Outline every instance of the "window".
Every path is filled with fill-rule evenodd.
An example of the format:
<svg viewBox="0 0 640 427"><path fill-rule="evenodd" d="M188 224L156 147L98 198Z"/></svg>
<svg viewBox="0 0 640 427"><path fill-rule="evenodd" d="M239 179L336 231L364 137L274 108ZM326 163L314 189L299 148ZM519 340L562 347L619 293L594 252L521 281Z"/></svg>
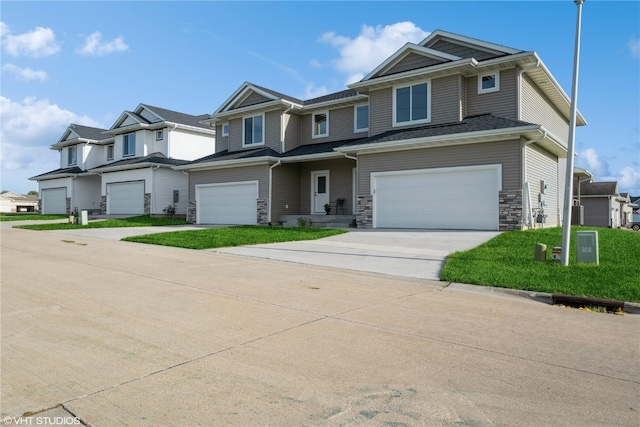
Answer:
<svg viewBox="0 0 640 427"><path fill-rule="evenodd" d="M69 166L78 164L77 163L77 145L73 145L68 147L68 164Z"/></svg>
<svg viewBox="0 0 640 427"><path fill-rule="evenodd" d="M114 158L114 144L110 144L106 146L107 150L107 160L113 160Z"/></svg>
<svg viewBox="0 0 640 427"><path fill-rule="evenodd" d="M244 134L243 139L243 146L260 145L264 144L264 128L263 124L264 120L264 115L256 115L258 116L248 117L244 118L244 126L243 130Z"/></svg>
<svg viewBox="0 0 640 427"><path fill-rule="evenodd" d="M483 74L478 76L478 94L499 91L499 73L489 73Z"/></svg>
<svg viewBox="0 0 640 427"><path fill-rule="evenodd" d="M430 82L425 82L408 86L394 88L393 97L393 122L394 126L407 124L424 123L430 122Z"/></svg>
<svg viewBox="0 0 640 427"><path fill-rule="evenodd" d="M135 155L135 133L132 133L124 135L123 144L123 156L131 156Z"/></svg>
<svg viewBox="0 0 640 427"><path fill-rule="evenodd" d="M328 124L328 112L324 112L320 113L314 113L312 116L312 124L313 128L312 133L312 137L316 138L317 137L324 137L328 136L329 125Z"/></svg>
<svg viewBox="0 0 640 427"><path fill-rule="evenodd" d="M156 131L156 141L164 139L163 138L163 129L160 129Z"/></svg>
<svg viewBox="0 0 640 427"><path fill-rule="evenodd" d="M369 105L360 105L354 107L354 131L357 132L367 131L369 127Z"/></svg>
<svg viewBox="0 0 640 427"><path fill-rule="evenodd" d="M222 136L225 137L229 136L229 125L228 123L224 123L223 125L222 123Z"/></svg>

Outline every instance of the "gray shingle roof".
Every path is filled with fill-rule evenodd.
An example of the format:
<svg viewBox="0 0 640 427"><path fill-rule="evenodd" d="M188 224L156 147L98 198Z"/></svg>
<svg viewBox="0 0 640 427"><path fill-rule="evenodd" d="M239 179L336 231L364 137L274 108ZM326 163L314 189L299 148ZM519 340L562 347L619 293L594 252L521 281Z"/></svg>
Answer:
<svg viewBox="0 0 640 427"><path fill-rule="evenodd" d="M312 105L323 102L332 101L349 98L358 95L358 92L352 89L349 89L337 92L319 97L304 101L304 106Z"/></svg>
<svg viewBox="0 0 640 427"><path fill-rule="evenodd" d="M302 105L304 101L303 101L299 99L273 90L262 86L251 83L248 83L255 87L268 93L278 98L291 102Z"/></svg>
<svg viewBox="0 0 640 427"><path fill-rule="evenodd" d="M106 129L96 128L72 123L69 127L72 130L81 138L93 140L100 140L110 138L102 133L107 131Z"/></svg>
<svg viewBox="0 0 640 427"><path fill-rule="evenodd" d="M175 166L182 165L188 163L189 161L170 158L167 158L164 154L157 152L142 157L138 157L120 160L115 162L101 165L93 169L107 168L122 166L126 166L145 163L160 164Z"/></svg>
<svg viewBox="0 0 640 427"><path fill-rule="evenodd" d="M85 173L87 172L76 166L68 168L62 168L54 170L41 174L34 176L29 179L39 179L44 178L51 175L76 175Z"/></svg>
<svg viewBox="0 0 640 427"><path fill-rule="evenodd" d="M197 116L157 107L146 104L140 104L143 106L154 112L160 116L166 121L190 126L209 129L209 126L201 124L200 121L208 119L210 117L209 114L202 114Z"/></svg>
<svg viewBox="0 0 640 427"><path fill-rule="evenodd" d="M580 196L603 196L618 195L618 182L586 182L580 184ZM577 189L574 185L574 194L577 194Z"/></svg>
<svg viewBox="0 0 640 427"><path fill-rule="evenodd" d="M264 157L279 157L280 155L275 151L267 147L258 148L250 150L233 152L230 153L226 150L197 159L188 163L190 164L207 163L212 162L234 160L246 159Z"/></svg>

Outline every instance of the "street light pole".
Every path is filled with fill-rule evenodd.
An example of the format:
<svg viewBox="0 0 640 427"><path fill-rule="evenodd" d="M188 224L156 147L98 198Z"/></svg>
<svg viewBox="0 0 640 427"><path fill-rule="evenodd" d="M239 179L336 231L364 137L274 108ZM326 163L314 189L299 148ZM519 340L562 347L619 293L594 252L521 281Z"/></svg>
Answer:
<svg viewBox="0 0 640 427"><path fill-rule="evenodd" d="M561 260L561 265L568 266L569 262L569 255L571 224L573 200L573 178L575 143L575 137L577 106L579 63L581 25L582 5L585 0L573 0L577 7L577 16L575 44L573 74L572 91L568 140L567 166L566 167L563 224Z"/></svg>

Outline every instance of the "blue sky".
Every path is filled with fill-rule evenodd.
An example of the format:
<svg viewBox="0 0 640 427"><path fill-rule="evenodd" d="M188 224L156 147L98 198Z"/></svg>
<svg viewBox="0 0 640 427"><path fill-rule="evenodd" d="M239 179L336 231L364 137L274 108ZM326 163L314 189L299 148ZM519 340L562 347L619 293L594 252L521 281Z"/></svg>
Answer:
<svg viewBox="0 0 640 427"><path fill-rule="evenodd" d="M420 42L431 30L440 29L528 51L536 51L569 96L571 85L577 8L572 0L540 1L440 1L232 2L205 1L187 2L149 1L131 2L55 1L43 2L3 0L0 4L1 37L0 140L2 190L24 193L38 186L27 178L59 167L59 154L48 147L59 139L70 122L109 128L124 110L133 110L142 103L192 114L213 113L245 80L304 100L342 89L369 72L407 41ZM576 131L576 165L592 171L598 181L618 181L621 191L640 196L640 1L588 1L584 2L578 107L589 123Z"/></svg>

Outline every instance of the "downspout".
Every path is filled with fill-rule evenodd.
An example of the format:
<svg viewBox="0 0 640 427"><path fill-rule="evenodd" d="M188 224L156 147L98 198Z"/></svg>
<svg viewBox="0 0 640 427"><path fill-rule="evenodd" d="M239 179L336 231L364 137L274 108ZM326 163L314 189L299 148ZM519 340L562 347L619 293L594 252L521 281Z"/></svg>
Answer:
<svg viewBox="0 0 640 427"><path fill-rule="evenodd" d="M272 225L272 192L273 188L272 177L272 172L275 167L280 166L282 162L281 159L277 159L279 160L274 164L269 167L269 174L268 181L269 179L268 196L268 216L267 220L269 225Z"/></svg>
<svg viewBox="0 0 640 427"><path fill-rule="evenodd" d="M72 182L71 183L71 204L70 208L74 207L73 206L73 202L75 201L75 196L74 198L75 192L75 186L73 182L77 177L77 174L74 174L71 178ZM72 211L73 212L74 212L73 208Z"/></svg>
<svg viewBox="0 0 640 427"><path fill-rule="evenodd" d="M525 185L530 188L527 180L528 172L526 151L526 147L534 143L536 143L546 138L548 133L544 130L542 135L534 139L522 142L522 164L523 162L522 171L522 175L523 189ZM533 213L531 197L530 190L528 193L528 199L527 222L528 220L527 226L532 227L533 225Z"/></svg>
<svg viewBox="0 0 640 427"><path fill-rule="evenodd" d="M150 210L149 214L151 215L152 214L152 210L154 211L156 210L151 208L156 206L155 205L155 197L154 180L154 176L153 172L158 169L161 166L159 165L154 166L156 167L152 166L150 168L150 183L151 191Z"/></svg>

